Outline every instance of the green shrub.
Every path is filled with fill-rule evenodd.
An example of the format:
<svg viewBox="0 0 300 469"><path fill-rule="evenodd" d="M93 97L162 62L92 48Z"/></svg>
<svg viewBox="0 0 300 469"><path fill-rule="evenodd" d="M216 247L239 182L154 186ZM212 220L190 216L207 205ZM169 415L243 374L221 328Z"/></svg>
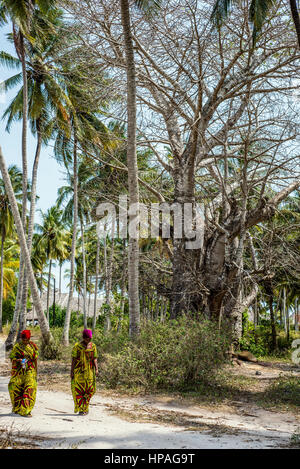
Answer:
<svg viewBox="0 0 300 469"><path fill-rule="evenodd" d="M296 338L299 338L299 334L293 330L290 330L290 334L289 339L287 339L286 332L280 329L278 324L276 325L277 335L277 349L272 351L272 339L271 324L269 320L264 320L255 328L253 323L248 320L247 314L243 316L244 321L243 336L240 340L239 345L241 350L245 350L249 351L258 357L263 356L273 355L277 357L284 357L290 355L292 341Z"/></svg>
<svg viewBox="0 0 300 469"><path fill-rule="evenodd" d="M291 404L296 406L300 406L300 382L299 378L292 375L288 376L282 376L276 379L266 391L265 393L265 397L270 403L288 405L286 404Z"/></svg>
<svg viewBox="0 0 300 469"><path fill-rule="evenodd" d="M2 318L3 324L5 324L12 321L14 312L15 303L15 299L11 296L4 300L3 299L2 314L3 315Z"/></svg>
<svg viewBox="0 0 300 469"><path fill-rule="evenodd" d="M226 352L229 346L229 342L225 333L219 333L211 322L190 320L183 318L178 321L172 321L165 323L148 323L141 331L140 337L134 342L128 340L125 335L118 338L116 343L108 345L103 337L95 338L103 352L103 360L101 360L101 376L106 385L112 387L119 385L130 387L141 386L146 389L182 389L193 388L197 384L205 382L226 360Z"/></svg>
<svg viewBox="0 0 300 469"><path fill-rule="evenodd" d="M269 327L263 326L257 326L254 329L254 324L248 321L245 325L243 336L240 340L239 344L241 350L245 350L250 351L253 355L258 356L264 356L270 354L271 350L271 342L272 344L271 335L271 331Z"/></svg>
<svg viewBox="0 0 300 469"><path fill-rule="evenodd" d="M40 350L40 355L41 359L46 360L59 360L62 356L62 346L55 336L53 341L49 344L45 344L44 342L41 343Z"/></svg>
<svg viewBox="0 0 300 469"><path fill-rule="evenodd" d="M59 304L55 306L55 310L54 312L54 307L52 304L49 308L49 324L51 328L54 327L58 327L63 328L64 326L66 311L66 307L62 308ZM83 316L81 315L78 316L76 312L72 311L71 313L70 322L70 326L76 326L80 327L83 323Z"/></svg>

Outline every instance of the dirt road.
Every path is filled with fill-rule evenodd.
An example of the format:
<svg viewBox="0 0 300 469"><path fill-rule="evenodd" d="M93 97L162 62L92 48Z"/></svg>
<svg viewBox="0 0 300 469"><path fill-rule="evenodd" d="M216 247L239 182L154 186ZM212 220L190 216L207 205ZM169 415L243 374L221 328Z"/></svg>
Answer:
<svg viewBox="0 0 300 469"><path fill-rule="evenodd" d="M47 372L46 363L41 367L39 373L37 398L32 418L25 418L11 413L11 405L7 387L9 379L10 362L5 356L3 342L0 338L0 435L8 434L8 441L27 441L26 445L34 444L41 448L122 449L187 449L270 448L287 447L290 443L292 435L300 432L300 417L291 412L279 412L265 410L255 405L246 405L236 402L234 406L205 406L181 403L170 397L155 396L137 397L111 396L98 390L92 400L89 414L85 417L74 414L73 402L69 387L69 376L60 372L58 363L52 373ZM242 372L253 376L256 370L256 365L249 364ZM266 369L259 378L274 377L274 371ZM47 378L44 382L43 368ZM63 381L64 387L57 387Z"/></svg>
<svg viewBox="0 0 300 469"><path fill-rule="evenodd" d="M8 377L0 377L0 428L10 429L16 434L29 436L42 448L78 448L125 449L148 448L152 449L251 448L274 448L288 444L292 435L299 426L299 419L291 414L270 412L259 409L253 410L253 414L246 414L212 410L199 407L179 407L170 402L158 401L140 398L114 398L102 397L99 393L94 396L89 415L84 417L74 414L72 398L70 394L39 389L32 419L12 415L9 397L7 389ZM174 418L182 417L182 422L179 426L164 422L167 417ZM148 413L148 418L160 418L161 424L144 421ZM200 426L195 431L195 424ZM36 437L44 437L40 441ZM194 425L191 431L191 421Z"/></svg>

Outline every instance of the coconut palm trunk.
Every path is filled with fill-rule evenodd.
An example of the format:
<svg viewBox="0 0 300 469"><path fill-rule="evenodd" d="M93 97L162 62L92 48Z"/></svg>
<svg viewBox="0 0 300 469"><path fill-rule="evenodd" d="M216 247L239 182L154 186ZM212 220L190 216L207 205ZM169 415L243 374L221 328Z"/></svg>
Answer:
<svg viewBox="0 0 300 469"><path fill-rule="evenodd" d="M27 244L31 255L33 233L35 214L36 203L37 189L37 180L38 168L41 150L42 144L42 135L40 131L40 125L37 121L37 134L38 136L34 162L32 171L31 190L31 198L29 218L28 225L28 233ZM18 338L25 325L25 314L27 310L28 284L28 280L25 269L22 286L22 296L21 313L20 318L19 325Z"/></svg>
<svg viewBox="0 0 300 469"><path fill-rule="evenodd" d="M120 312L118 325L117 328L118 333L121 329L124 315L125 300L126 280L126 256L126 242L124 239L124 252L123 254L124 258L122 270L121 289L120 311Z"/></svg>
<svg viewBox="0 0 300 469"><path fill-rule="evenodd" d="M84 327L86 330L87 326L87 281L86 262L85 241L85 233L84 226L82 218L80 220L81 231L82 245L83 271L83 311Z"/></svg>
<svg viewBox="0 0 300 469"><path fill-rule="evenodd" d="M111 328L111 322L110 301L110 297L108 271L109 271L108 266L107 244L107 239L105 236L104 241L104 263L105 283L105 301L106 305L105 316L105 321L104 328L105 332L108 332Z"/></svg>
<svg viewBox="0 0 300 469"><path fill-rule="evenodd" d="M50 259L49 266L48 277L47 294L47 301L46 305L47 319L49 323L49 310L50 298L51 280L52 261L52 259Z"/></svg>
<svg viewBox="0 0 300 469"><path fill-rule="evenodd" d="M300 25L299 6L297 4L297 0L291 0L289 1L290 5L291 13L295 27L297 36L298 43L299 49L300 47Z"/></svg>
<svg viewBox="0 0 300 469"><path fill-rule="evenodd" d="M28 109L28 84L26 66L26 53L25 49L24 36L21 31L17 31L15 23L13 26L13 38L16 51L22 66L23 93L22 126L22 190L23 194L22 199L22 219L23 229L26 237L26 224L27 202L27 183L28 179L27 150L27 131ZM24 323L24 318L27 300L26 274L26 267L20 270L19 280L22 286L20 297L19 296L20 301L18 314L20 318L21 323Z"/></svg>
<svg viewBox="0 0 300 469"><path fill-rule="evenodd" d="M26 65L26 55L25 50L24 37L22 33L18 33L20 34L20 57L22 68L23 90L23 106L22 129L22 175L23 179L22 216L22 222L25 235L26 237L26 226L27 204L27 196L28 174L27 151L27 131L28 109L28 85ZM20 318L20 321L23 325L25 321L24 315L26 314L27 298L27 293L28 289L27 284L28 283L26 265L25 267L23 277Z"/></svg>
<svg viewBox="0 0 300 469"><path fill-rule="evenodd" d="M125 48L127 80L127 155L128 177L129 203L130 207L136 206L136 212L132 214L129 207L129 223L134 224L138 215L139 192L138 179L138 170L136 150L136 75L134 57L133 43L131 30L129 4L128 0L120 0L121 14ZM139 241L137 232L133 237L129 232L128 261L128 288L129 310L129 332L131 337L138 336L140 329L140 315L139 292Z"/></svg>
<svg viewBox="0 0 300 469"><path fill-rule="evenodd" d="M94 310L93 321L92 330L94 331L96 327L97 315L97 296L98 292L99 272L99 264L100 246L100 242L98 236L97 237L97 241L96 260L95 284L94 293Z"/></svg>
<svg viewBox="0 0 300 469"><path fill-rule="evenodd" d="M298 303L298 298L296 298L295 301L295 331L298 332L299 330L299 317L298 313L299 315L298 308L299 310Z"/></svg>
<svg viewBox="0 0 300 469"><path fill-rule="evenodd" d="M73 296L74 288L75 261L76 242L77 234L78 207L78 194L77 155L77 144L76 131L74 131L74 140L73 163L73 173L74 195L73 221L72 243L71 250L71 257L70 280L69 293L66 313L62 341L64 345L69 345L69 335L71 312L71 305Z"/></svg>
<svg viewBox="0 0 300 469"><path fill-rule="evenodd" d="M38 288L32 267L30 254L28 248L21 218L18 209L17 203L5 162L1 148L0 149L0 167L3 179L8 196L20 244L21 251L24 257L26 267L34 305L37 313L38 319L43 341L45 344L49 344L53 339L50 331L49 324L44 314L41 301L40 300Z"/></svg>
<svg viewBox="0 0 300 469"><path fill-rule="evenodd" d="M62 283L61 285L62 279L62 262L60 262L59 267L59 298L61 298L62 288Z"/></svg>
<svg viewBox="0 0 300 469"><path fill-rule="evenodd" d="M272 340L272 349L273 351L276 350L277 344L276 328L276 324L273 306L274 297L273 296L273 292L269 297L269 302L270 318L271 322Z"/></svg>
<svg viewBox="0 0 300 469"><path fill-rule="evenodd" d="M10 350L13 346L15 341L15 338L17 333L21 301L21 297L23 277L24 263L22 252L20 254L19 277L17 289L16 299L13 318L7 339L6 338L5 345L6 351Z"/></svg>
<svg viewBox="0 0 300 469"><path fill-rule="evenodd" d="M4 252L5 232L5 228L4 223L2 227L1 240L1 258L0 277L0 333L2 333L3 332L2 327L2 319L3 299L3 284L4 264Z"/></svg>

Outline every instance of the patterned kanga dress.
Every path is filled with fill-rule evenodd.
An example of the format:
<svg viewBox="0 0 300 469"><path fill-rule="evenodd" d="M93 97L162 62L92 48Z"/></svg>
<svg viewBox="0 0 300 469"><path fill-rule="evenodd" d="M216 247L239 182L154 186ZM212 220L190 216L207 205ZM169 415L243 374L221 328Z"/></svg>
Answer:
<svg viewBox="0 0 300 469"><path fill-rule="evenodd" d="M10 359L12 360L12 365L11 378L8 387L9 392L12 404L12 412L22 415L26 415L30 414L35 404L37 388L37 379L36 361L38 357L38 347L32 342L27 343L29 344L18 343L14 346L10 355ZM15 360L19 358L28 360L23 368L21 362Z"/></svg>
<svg viewBox="0 0 300 469"><path fill-rule="evenodd" d="M75 359L74 370L74 377L71 381L71 386L74 403L74 413L83 412L85 413L89 411L89 405L91 397L93 396L96 390L96 379L95 374L94 359L98 357L96 345L90 342L87 349L80 343L76 343L72 351L72 358Z"/></svg>

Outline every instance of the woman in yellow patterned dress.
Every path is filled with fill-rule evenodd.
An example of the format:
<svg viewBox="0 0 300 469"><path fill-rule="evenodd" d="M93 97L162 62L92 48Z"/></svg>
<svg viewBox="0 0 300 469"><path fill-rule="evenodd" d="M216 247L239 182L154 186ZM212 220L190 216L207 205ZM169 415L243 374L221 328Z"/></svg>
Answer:
<svg viewBox="0 0 300 469"><path fill-rule="evenodd" d="M82 341L75 344L72 351L71 382L71 386L74 403L74 411L75 413L79 412L79 415L87 415L89 411L89 405L91 397L93 396L96 390L96 375L98 374L97 351L95 344L91 342L92 335L92 331L88 329L84 329L82 337L83 337Z"/></svg>
<svg viewBox="0 0 300 469"><path fill-rule="evenodd" d="M12 405L12 412L25 417L32 417L31 412L35 404L37 387L37 369L38 347L30 340L31 334L29 330L24 330L21 334L21 342L16 344L13 348L10 357L12 364L11 378L8 387Z"/></svg>

